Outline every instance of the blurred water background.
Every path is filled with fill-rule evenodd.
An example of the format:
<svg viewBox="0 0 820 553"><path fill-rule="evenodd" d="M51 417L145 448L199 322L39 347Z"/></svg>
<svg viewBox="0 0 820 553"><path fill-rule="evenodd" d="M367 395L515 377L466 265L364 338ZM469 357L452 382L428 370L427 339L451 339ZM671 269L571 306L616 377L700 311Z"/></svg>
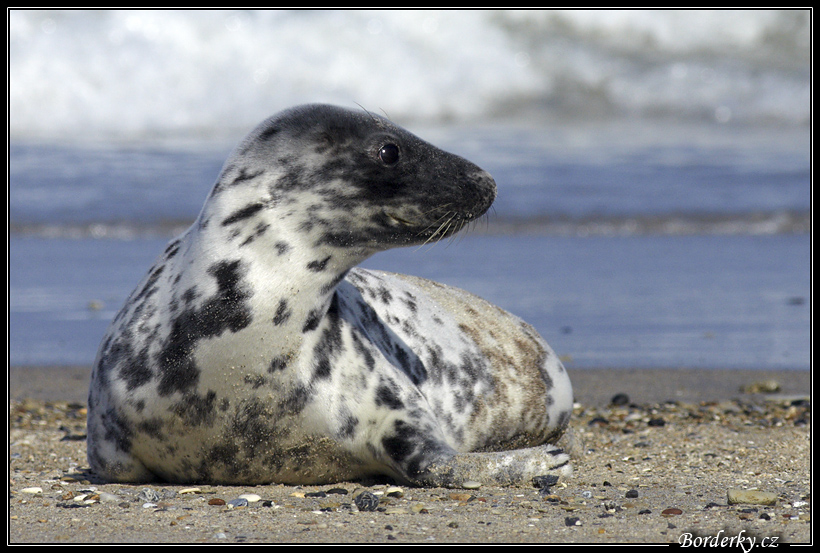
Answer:
<svg viewBox="0 0 820 553"><path fill-rule="evenodd" d="M318 101L381 112L436 145L465 156L494 174L500 192L492 213L466 235L431 247L392 250L372 257L365 266L416 274L468 289L518 314L536 326L570 367L671 367L809 369L811 364L811 59L811 14L808 10L688 11L354 11L86 11L9 11L9 365L86 365L92 362L105 327L167 241L192 222L233 145L263 118L291 105Z"/></svg>

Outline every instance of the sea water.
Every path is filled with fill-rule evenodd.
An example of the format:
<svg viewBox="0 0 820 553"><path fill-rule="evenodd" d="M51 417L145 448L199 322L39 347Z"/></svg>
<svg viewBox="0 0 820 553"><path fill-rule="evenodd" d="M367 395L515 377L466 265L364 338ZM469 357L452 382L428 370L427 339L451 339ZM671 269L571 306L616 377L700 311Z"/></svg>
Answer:
<svg viewBox="0 0 820 553"><path fill-rule="evenodd" d="M320 100L384 113L424 138L468 158L494 174L499 196L489 214L459 236L440 243L381 252L364 263L366 267L411 273L470 290L530 321L570 367L811 368L811 180L808 30L805 12L542 11L537 12L193 11L14 11L10 15L9 274L9 364L91 364L106 326L169 239L192 223L233 144L258 121L291 104Z"/></svg>

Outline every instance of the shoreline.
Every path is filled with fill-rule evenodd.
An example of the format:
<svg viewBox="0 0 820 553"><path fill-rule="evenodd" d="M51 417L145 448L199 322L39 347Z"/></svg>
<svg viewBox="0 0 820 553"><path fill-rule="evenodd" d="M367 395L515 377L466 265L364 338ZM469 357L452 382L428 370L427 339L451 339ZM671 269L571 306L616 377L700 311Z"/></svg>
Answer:
<svg viewBox="0 0 820 553"><path fill-rule="evenodd" d="M654 543L672 543L712 536L798 543L811 543L811 376L810 371L597 369L570 369L577 400L572 425L578 446L573 451L574 475L545 492L528 485L506 488L483 486L474 490L398 487L382 482L349 482L320 486L197 486L113 484L97 481L85 461L85 399L89 367L10 367L9 372L9 543ZM360 512L352 499L363 488L380 498L378 511ZM746 393L741 388L775 379L781 386L775 393ZM738 503L728 500L735 489L752 495ZM249 504L232 505L242 494L251 494ZM611 401L619 392L629 398L615 406Z"/></svg>
<svg viewBox="0 0 820 553"><path fill-rule="evenodd" d="M811 370L717 369L679 368L641 369L602 368L598 369L568 367L576 402L589 406L605 406L616 393L627 393L635 403L658 403L668 401L677 401L689 403L726 400L746 396L742 388L756 382L777 381L781 389L775 393L785 396L801 396L809 398L811 393ZM86 402L91 366L10 366L8 375L10 400L34 399L47 401Z"/></svg>

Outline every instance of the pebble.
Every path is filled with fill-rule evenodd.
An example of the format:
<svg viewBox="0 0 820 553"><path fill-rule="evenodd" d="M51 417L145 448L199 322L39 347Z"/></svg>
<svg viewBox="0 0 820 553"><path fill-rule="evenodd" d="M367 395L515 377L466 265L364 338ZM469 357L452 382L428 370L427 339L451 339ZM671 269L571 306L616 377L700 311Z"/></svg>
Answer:
<svg viewBox="0 0 820 553"><path fill-rule="evenodd" d="M43 492L42 488L38 487L28 487L20 490L21 493L32 494L40 494Z"/></svg>
<svg viewBox="0 0 820 553"><path fill-rule="evenodd" d="M559 477L554 475L535 476L532 481L535 488L547 489L557 484L559 480Z"/></svg>
<svg viewBox="0 0 820 553"><path fill-rule="evenodd" d="M120 497L114 494L109 493L105 492L99 492L99 501L102 503L117 503L121 501Z"/></svg>
<svg viewBox="0 0 820 553"><path fill-rule="evenodd" d="M254 503L259 501L262 499L259 495L251 493L246 493L248 494L243 494L239 496L239 499L243 499L247 501L247 503Z"/></svg>
<svg viewBox="0 0 820 553"><path fill-rule="evenodd" d="M775 505L778 496L774 493L755 490L728 489L727 494L728 504L742 504L765 505Z"/></svg>
<svg viewBox="0 0 820 553"><path fill-rule="evenodd" d="M463 482L461 487L464 489L479 489L482 485L482 483L477 481L467 481Z"/></svg>
<svg viewBox="0 0 820 553"><path fill-rule="evenodd" d="M379 505L379 500L377 496L367 490L354 497L354 503L360 511L375 511Z"/></svg>
<svg viewBox="0 0 820 553"><path fill-rule="evenodd" d="M766 380L762 381L756 381L741 387L742 392L751 394L758 393L774 393L780 391L780 384L775 380Z"/></svg>
<svg viewBox="0 0 820 553"><path fill-rule="evenodd" d="M675 508L668 508L664 510L660 513L664 516L673 516L682 515L683 511L681 509Z"/></svg>
<svg viewBox="0 0 820 553"><path fill-rule="evenodd" d="M160 495L155 491L149 488L144 488L138 495L137 499L145 502L152 503L157 503L160 499Z"/></svg>
<svg viewBox="0 0 820 553"><path fill-rule="evenodd" d="M248 500L244 498L238 498L229 500L226 504L228 508L232 508L247 507L249 504Z"/></svg>
<svg viewBox="0 0 820 553"><path fill-rule="evenodd" d="M624 393L620 393L613 396L610 401L610 404L614 406L621 406L629 404L630 400L628 395Z"/></svg>

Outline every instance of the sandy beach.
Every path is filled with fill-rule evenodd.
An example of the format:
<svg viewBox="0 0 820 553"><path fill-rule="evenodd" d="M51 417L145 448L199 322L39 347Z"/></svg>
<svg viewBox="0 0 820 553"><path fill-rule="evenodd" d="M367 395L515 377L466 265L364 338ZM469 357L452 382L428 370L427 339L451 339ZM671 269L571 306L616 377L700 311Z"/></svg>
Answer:
<svg viewBox="0 0 820 553"><path fill-rule="evenodd" d="M765 545L811 542L810 402L811 378L809 371L675 370L572 370L576 398L574 476L545 490L530 486L460 490L411 488L386 482L343 482L333 485L300 487L273 485L251 487L140 485L110 484L96 480L85 461L85 398L89 369L85 367L10 367L9 372L9 544L40 543L675 543L700 546L741 539ZM379 499L376 511L361 511L354 499L365 490Z"/></svg>

